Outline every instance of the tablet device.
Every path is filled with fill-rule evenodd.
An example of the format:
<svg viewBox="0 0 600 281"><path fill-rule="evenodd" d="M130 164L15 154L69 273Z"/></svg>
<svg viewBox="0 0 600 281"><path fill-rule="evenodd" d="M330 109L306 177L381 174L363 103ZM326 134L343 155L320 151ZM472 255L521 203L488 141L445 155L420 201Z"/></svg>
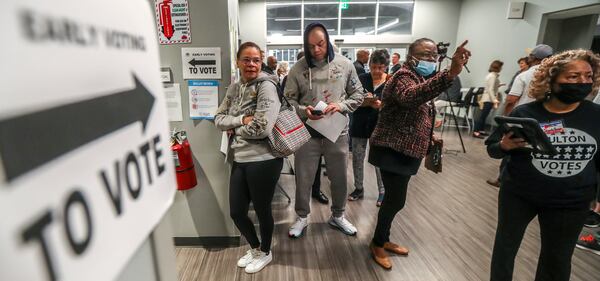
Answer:
<svg viewBox="0 0 600 281"><path fill-rule="evenodd" d="M540 126L539 122L532 118L524 118L512 117L496 116L495 120L499 127L503 135L509 132L513 132L513 138L522 138L530 145L534 152L538 152L551 155L556 155L558 152Z"/></svg>

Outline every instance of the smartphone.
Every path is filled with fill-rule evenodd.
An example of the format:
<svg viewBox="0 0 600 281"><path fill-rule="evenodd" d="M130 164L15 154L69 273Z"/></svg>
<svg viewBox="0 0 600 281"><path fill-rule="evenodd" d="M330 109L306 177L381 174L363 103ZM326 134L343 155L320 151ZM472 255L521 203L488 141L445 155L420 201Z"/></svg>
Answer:
<svg viewBox="0 0 600 281"><path fill-rule="evenodd" d="M323 115L323 112L320 110L312 110L311 113L312 115L319 116Z"/></svg>

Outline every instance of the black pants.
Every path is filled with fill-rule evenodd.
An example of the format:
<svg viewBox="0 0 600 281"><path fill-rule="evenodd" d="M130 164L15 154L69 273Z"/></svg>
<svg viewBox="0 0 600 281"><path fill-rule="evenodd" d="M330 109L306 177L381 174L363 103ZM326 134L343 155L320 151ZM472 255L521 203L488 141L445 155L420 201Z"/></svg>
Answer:
<svg viewBox="0 0 600 281"><path fill-rule="evenodd" d="M506 156L502 158L499 168L498 181L500 182L502 175L502 174L510 156Z"/></svg>
<svg viewBox="0 0 600 281"><path fill-rule="evenodd" d="M395 216L405 205L406 200L408 183L411 177L410 175L402 175L391 173L381 169L381 174L385 192L381 206L379 210L377 224L374 235L372 240L373 244L381 248L385 242L389 242L390 232L391 226Z"/></svg>
<svg viewBox="0 0 600 281"><path fill-rule="evenodd" d="M493 107L493 103L491 102L484 102L483 107L483 108L479 117L477 121L475 122L474 127L474 132L484 131L485 129L486 120Z"/></svg>
<svg viewBox="0 0 600 281"><path fill-rule="evenodd" d="M312 187L312 195L317 195L320 193L321 189L321 173L322 169L321 168L321 164L322 158L319 158L317 170L316 172L314 181Z"/></svg>
<svg viewBox="0 0 600 281"><path fill-rule="evenodd" d="M275 188L279 178L283 164L283 158L278 158L271 160L256 162L240 163L234 162L232 167L229 198L230 206L230 215L239 231L246 239L252 248L256 248L260 246L261 251L268 253L270 250L274 225L272 214L271 204ZM253 223L248 216L249 203L252 202L259 221L259 225L262 243L259 240Z"/></svg>
<svg viewBox="0 0 600 281"><path fill-rule="evenodd" d="M491 281L507 281L512 279L515 258L527 227L531 220L537 215L540 227L541 243L541 251L539 257L535 281L566 281L570 280L571 264L571 258L588 210L587 208L569 209L547 208L543 202L539 203L533 202L501 187L499 194L498 205L498 223L492 256L491 271Z"/></svg>

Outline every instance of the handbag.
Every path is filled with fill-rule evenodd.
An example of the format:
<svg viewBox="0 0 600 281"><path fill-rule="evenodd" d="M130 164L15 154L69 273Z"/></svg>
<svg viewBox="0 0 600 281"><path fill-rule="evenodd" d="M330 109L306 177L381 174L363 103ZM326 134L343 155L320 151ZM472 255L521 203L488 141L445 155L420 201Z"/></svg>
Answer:
<svg viewBox="0 0 600 281"><path fill-rule="evenodd" d="M443 139L435 139L432 141L432 145L426 157L425 162L425 168L435 173L442 173L442 161L443 143Z"/></svg>
<svg viewBox="0 0 600 281"><path fill-rule="evenodd" d="M295 109L283 95L279 85L271 81L276 86L279 98L281 102L281 108L272 131L268 137L269 143L273 154L277 157L285 157L292 154L309 141L311 137L304 123L302 122Z"/></svg>

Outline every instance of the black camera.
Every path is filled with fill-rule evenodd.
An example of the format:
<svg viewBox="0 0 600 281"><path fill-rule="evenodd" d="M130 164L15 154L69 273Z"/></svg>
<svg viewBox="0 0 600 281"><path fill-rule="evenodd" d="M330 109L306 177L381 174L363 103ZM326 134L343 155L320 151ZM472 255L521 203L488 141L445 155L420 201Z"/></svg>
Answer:
<svg viewBox="0 0 600 281"><path fill-rule="evenodd" d="M450 43L438 42L437 46L438 54L439 56L443 58L447 56L448 48L450 45Z"/></svg>

